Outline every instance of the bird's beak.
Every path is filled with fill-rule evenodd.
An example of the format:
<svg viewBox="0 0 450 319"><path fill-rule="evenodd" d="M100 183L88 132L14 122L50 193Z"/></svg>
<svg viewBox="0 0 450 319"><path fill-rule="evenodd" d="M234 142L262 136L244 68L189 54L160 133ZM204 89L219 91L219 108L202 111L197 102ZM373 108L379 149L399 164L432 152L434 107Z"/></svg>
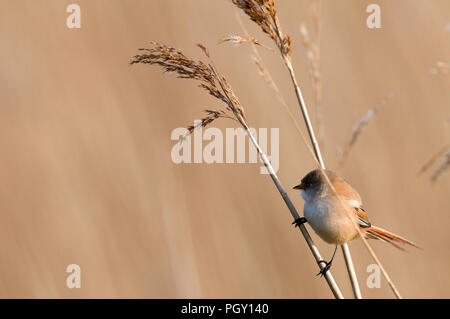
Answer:
<svg viewBox="0 0 450 319"><path fill-rule="evenodd" d="M298 189L303 190L304 189L304 185L303 184L299 184L299 185L293 187L293 189Z"/></svg>

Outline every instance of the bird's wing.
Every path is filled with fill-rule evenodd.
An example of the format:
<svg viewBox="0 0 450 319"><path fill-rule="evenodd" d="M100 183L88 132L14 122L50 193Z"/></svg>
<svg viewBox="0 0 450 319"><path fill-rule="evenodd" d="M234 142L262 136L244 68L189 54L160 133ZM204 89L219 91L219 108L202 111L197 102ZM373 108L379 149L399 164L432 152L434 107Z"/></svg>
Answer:
<svg viewBox="0 0 450 319"><path fill-rule="evenodd" d="M365 210L361 207L356 207L354 208L358 219L358 222L361 228L369 228L371 227L371 223L368 220L367 214L366 214Z"/></svg>
<svg viewBox="0 0 450 319"><path fill-rule="evenodd" d="M362 206L362 201L360 196L356 190L342 178L335 177L332 181L335 189L339 189L339 194L345 201L349 205L353 208L355 213L357 217L357 221L361 228L370 228L371 226L366 213Z"/></svg>
<svg viewBox="0 0 450 319"><path fill-rule="evenodd" d="M361 228L370 228L371 224L368 219L367 215L365 211L362 207L362 203L358 200L354 199L348 199L348 197L345 201L353 210L357 218L357 221Z"/></svg>

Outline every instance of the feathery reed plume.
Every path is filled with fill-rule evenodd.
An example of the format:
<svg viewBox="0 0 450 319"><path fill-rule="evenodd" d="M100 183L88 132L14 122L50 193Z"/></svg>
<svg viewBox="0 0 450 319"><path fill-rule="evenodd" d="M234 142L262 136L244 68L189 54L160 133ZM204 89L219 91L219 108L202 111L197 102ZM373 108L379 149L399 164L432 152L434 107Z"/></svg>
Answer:
<svg viewBox="0 0 450 319"><path fill-rule="evenodd" d="M234 4L248 15L250 19L260 26L261 30L268 35L275 43L283 55L289 56L291 49L291 40L289 36L283 34L279 25L278 19L275 8L274 0L232 0L233 4Z"/></svg>
<svg viewBox="0 0 450 319"><path fill-rule="evenodd" d="M255 43L251 43L251 47L254 54L251 56L252 60L255 64L259 72L259 74L266 82L275 94L275 95L292 120L296 128L306 145L307 145L306 139L298 124L296 119L290 110L286 102L273 78L264 63ZM240 16L235 9L234 14L239 24L246 35L247 38L252 38L249 33L242 21ZM224 43L223 41L219 43Z"/></svg>
<svg viewBox="0 0 450 319"><path fill-rule="evenodd" d="M338 164L337 172L341 171L347 159L349 154L359 137L367 127L381 107L387 104L389 100L394 96L391 93L390 95L382 99L381 104L378 105L368 110L365 115L362 116L354 126L353 128L351 137L348 143L347 143L339 157Z"/></svg>
<svg viewBox="0 0 450 319"><path fill-rule="evenodd" d="M186 57L178 50L153 42L154 48L150 49L142 49L146 53L134 56L130 64L142 63L161 66L166 72L176 72L179 78L195 79L201 82L200 86L208 91L209 94L226 103L226 109L232 112L235 118L241 125L244 129L250 140L255 147L271 178L289 210L294 220L300 217L296 209L280 181L266 155L260 147L246 122L241 104L233 92L231 87L223 76L219 75L212 61L208 65L200 61L195 61ZM319 264L321 269L326 266L319 262L323 259L303 224L299 228L302 233L314 257ZM332 292L336 298L344 298L329 270L324 276ZM219 113L208 111L211 116L206 122L211 123ZM210 58L209 53L204 46L198 45L203 51L208 58Z"/></svg>
<svg viewBox="0 0 450 319"><path fill-rule="evenodd" d="M440 157L441 162L440 164L435 170L431 177L432 184L433 183L435 183L441 176L450 166L450 146L446 146L434 155L432 157L419 171L418 174L422 174L428 171Z"/></svg>
<svg viewBox="0 0 450 319"><path fill-rule="evenodd" d="M445 156L442 160L441 165L440 165L432 176L431 179L434 184L440 176L450 167L450 150L448 150Z"/></svg>
<svg viewBox="0 0 450 319"><path fill-rule="evenodd" d="M244 111L232 90L224 77L220 77L215 73L214 68L211 64L208 65L201 61L196 61L188 58L181 52L174 48L163 45L156 42L151 42L154 48L146 49L138 49L144 53L133 56L130 65L137 64L147 64L161 66L166 73L174 72L178 74L177 78L190 79L196 80L200 82L199 86L206 90L209 94L225 103L227 108L224 110L205 110L206 114L197 127L204 127L211 123L218 118L231 118L229 115L230 112L237 112L245 119ZM203 45L197 43L197 45L209 59L209 53ZM191 134L197 126L189 126L188 129Z"/></svg>
<svg viewBox="0 0 450 319"><path fill-rule="evenodd" d="M429 69L430 73L437 75L437 74L444 75L448 75L450 70L450 63L445 62L441 61L436 61L433 66Z"/></svg>
<svg viewBox="0 0 450 319"><path fill-rule="evenodd" d="M310 76L312 80L313 86L319 84L320 80L320 74L319 69L320 63L319 50L318 43L312 41L307 28L303 22L300 26L300 33L303 44L306 50L307 61L308 63ZM317 94L321 93L317 87Z"/></svg>
<svg viewBox="0 0 450 319"><path fill-rule="evenodd" d="M315 41L312 40L305 24L303 22L300 26L300 31L302 42L306 50L306 55L308 67L308 71L312 84L315 108L318 140L323 149L323 124L321 108L322 96L322 91L320 67L320 45L319 47L320 35L318 9L315 9L315 17L314 19L317 36Z"/></svg>
<svg viewBox="0 0 450 319"><path fill-rule="evenodd" d="M210 124L215 120L219 118L227 118L232 120L236 119L228 115L227 114L227 110L213 110L207 109L203 111L207 115L201 119L199 123L195 125L191 125L187 127L189 134L193 133L194 130L200 127L205 127Z"/></svg>
<svg viewBox="0 0 450 319"><path fill-rule="evenodd" d="M251 56L252 60L255 64L259 72L259 74L266 82L273 91L282 106L283 106L290 116L300 134L303 135L297 122L291 112L286 102L274 80L264 63L255 43L250 43L254 55ZM239 24L246 35L247 38L251 38L248 31L243 23L241 18L236 9L233 6L235 16Z"/></svg>
<svg viewBox="0 0 450 319"><path fill-rule="evenodd" d="M219 40L219 44L227 42L237 45L242 45L240 44L248 43L262 47L271 51L273 51L273 49L266 46L256 39L251 37L245 36L233 35L229 35Z"/></svg>
<svg viewBox="0 0 450 319"><path fill-rule="evenodd" d="M254 54L251 56L252 60L255 64L258 70L259 75L265 80L268 85L272 90L280 103L288 114L295 126L299 134L303 140L306 146L309 148L307 140L298 123L296 119L292 113L273 78L265 65L256 45L253 43L251 43L251 47ZM236 9L233 7L236 19L247 37L251 36L243 23L241 18Z"/></svg>

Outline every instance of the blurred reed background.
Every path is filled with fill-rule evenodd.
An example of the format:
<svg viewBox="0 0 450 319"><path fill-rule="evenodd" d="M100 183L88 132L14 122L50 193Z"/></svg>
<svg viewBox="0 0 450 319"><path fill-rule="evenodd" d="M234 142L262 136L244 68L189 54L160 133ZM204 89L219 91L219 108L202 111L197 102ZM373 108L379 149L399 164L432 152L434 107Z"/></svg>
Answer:
<svg viewBox="0 0 450 319"><path fill-rule="evenodd" d="M203 42L210 50L219 69L225 75L244 106L251 127L280 128L280 167L278 174L285 187L289 189L316 165L291 121L254 66L249 45L237 47L217 42L225 35L243 33L227 0L132 0L79 0L83 20L79 31L66 28L66 7L74 1L1 0L0 21L0 152L0 297L43 298L78 297L163 298L235 297L240 298L332 298L325 281L316 277L317 267L300 233L292 227L290 214L268 176L259 174L259 164L174 164L169 156L174 143L169 137L174 128L188 125L202 116L202 109L217 107L217 102L192 83L163 75L158 68L141 65L129 67L130 57L153 40L179 48L188 56L203 56L194 43ZM399 251L383 242L370 242L404 297L450 298L449 175L445 174L432 185L429 172L420 176L416 173L433 155L449 143L450 76L432 70L437 61L450 61L450 2L445 0L341 1L323 0L321 13L320 64L322 91L321 113L324 160L330 169L338 167L338 151L349 141L354 124L371 108L379 105L384 97L394 94L372 120L351 151L341 174L359 190L372 223L414 240L424 250ZM314 93L300 31L301 22L313 33L312 0L276 1L283 31L291 36L293 63L307 104L315 122ZM260 48L262 56L288 104L304 127L287 71L276 54ZM368 289L366 267L373 262L360 240L349 244L364 297L393 297L384 279L380 289ZM341 252L333 265L333 274L348 298L352 295ZM366 6L372 2L381 5L382 29L371 30L366 27ZM65 266L79 263L82 273L82 289L67 289ZM242 17L251 34L266 45L273 45L246 17ZM333 248L312 234L324 257L331 255ZM228 120L218 120L214 125L223 129L238 125ZM292 190L291 195L301 212L304 201Z"/></svg>

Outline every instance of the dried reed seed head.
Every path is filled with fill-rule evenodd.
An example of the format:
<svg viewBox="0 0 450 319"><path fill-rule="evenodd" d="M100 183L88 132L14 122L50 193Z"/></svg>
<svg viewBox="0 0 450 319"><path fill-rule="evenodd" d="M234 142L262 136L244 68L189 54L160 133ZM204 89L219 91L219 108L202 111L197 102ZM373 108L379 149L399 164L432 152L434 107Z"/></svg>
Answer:
<svg viewBox="0 0 450 319"><path fill-rule="evenodd" d="M393 98L394 94L390 93L389 95L383 98L380 104L368 110L356 123L353 128L351 137L349 141L340 155L338 166L338 171L340 171L348 157L349 153L357 141L359 137L373 119L377 112L379 111L380 107L385 105Z"/></svg>
<svg viewBox="0 0 450 319"><path fill-rule="evenodd" d="M430 72L433 74L438 74L445 75L449 74L450 70L450 63L448 63L441 61L436 61L433 66L433 67L430 68Z"/></svg>
<svg viewBox="0 0 450 319"><path fill-rule="evenodd" d="M199 43L197 45L203 52L209 59L210 57L210 56L209 52L205 46Z"/></svg>
<svg viewBox="0 0 450 319"><path fill-rule="evenodd" d="M219 40L219 43L230 42L234 44L251 43L255 44L256 45L261 45L261 44L258 40L254 38L236 35L230 35L225 37Z"/></svg>
<svg viewBox="0 0 450 319"><path fill-rule="evenodd" d="M274 49L267 46L263 44L258 40L254 38L250 37L243 36L237 35L229 35L219 40L219 44L226 43L231 43L237 45L245 44L248 43L262 47L273 52L274 52Z"/></svg>
<svg viewBox="0 0 450 319"><path fill-rule="evenodd" d="M158 65L162 67L166 73L176 72L179 78L193 79L201 82L200 86L208 91L213 96L227 103L227 99L220 91L217 85L214 73L210 66L201 61L196 61L188 58L181 52L171 47L154 42L151 43L155 46L150 49L138 49L146 52L133 57L130 63L130 65L141 63L142 64ZM203 51L208 57L209 54L204 46L198 45Z"/></svg>
<svg viewBox="0 0 450 319"><path fill-rule="evenodd" d="M245 119L244 111L233 91L224 77L218 74L213 65L187 58L182 52L174 48L163 45L156 42L151 42L153 47L149 49L138 49L145 52L141 54L135 55L130 62L130 65L137 64L147 64L161 66L166 73L174 72L178 74L177 78L189 79L193 79L200 82L199 86L206 90L209 94L225 103L227 109L223 110L206 110L206 117L202 118L201 125L203 127L211 123L218 118L232 118L226 114L226 111L241 115ZM197 45L209 59L210 54L204 45L198 44ZM189 126L188 129L190 133L197 127Z"/></svg>
<svg viewBox="0 0 450 319"><path fill-rule="evenodd" d="M441 160L441 162L439 166L435 171L431 178L431 180L434 184L437 181L450 166L450 149L448 149L446 154L445 155Z"/></svg>
<svg viewBox="0 0 450 319"><path fill-rule="evenodd" d="M248 15L250 19L260 26L261 30L272 38L283 55L289 55L291 50L291 40L289 36L284 36L279 25L276 11L274 3L274 0L232 0L233 4L243 11Z"/></svg>
<svg viewBox="0 0 450 319"><path fill-rule="evenodd" d="M234 119L227 115L227 111L225 110L213 110L207 109L204 111L206 114L206 116L202 118L200 122L199 123L195 125L191 125L187 127L189 134L193 133L194 130L200 127L205 127L211 123L215 120L219 118L227 118Z"/></svg>
<svg viewBox="0 0 450 319"><path fill-rule="evenodd" d="M303 23L301 23L300 28L300 32L302 41L305 47L310 47L311 43L311 41L308 30L305 24Z"/></svg>
<svg viewBox="0 0 450 319"><path fill-rule="evenodd" d="M440 158L440 163L436 169L435 170L431 177L431 182L434 183L437 181L450 166L450 146L446 146L434 155L432 157L419 171L418 174L421 174L427 172Z"/></svg>
<svg viewBox="0 0 450 319"><path fill-rule="evenodd" d="M320 79L320 70L319 72L320 62L319 49L317 43L314 43L311 39L306 25L303 22L300 26L300 31L302 42L304 46L307 51L307 60L310 67L309 71L312 78L317 83Z"/></svg>

